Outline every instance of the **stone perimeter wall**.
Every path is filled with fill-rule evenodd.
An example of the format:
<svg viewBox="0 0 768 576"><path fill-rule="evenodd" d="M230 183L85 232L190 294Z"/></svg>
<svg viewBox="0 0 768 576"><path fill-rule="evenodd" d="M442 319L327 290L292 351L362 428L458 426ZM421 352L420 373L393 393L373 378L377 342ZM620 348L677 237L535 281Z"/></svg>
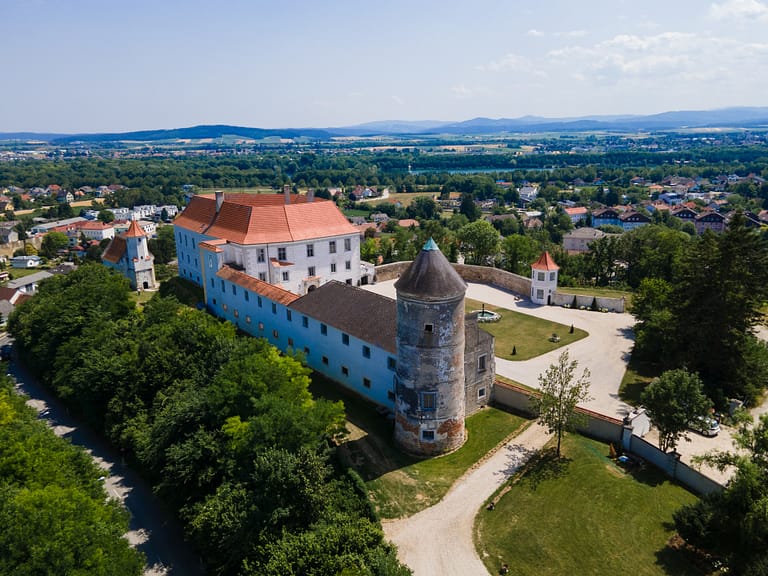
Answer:
<svg viewBox="0 0 768 576"><path fill-rule="evenodd" d="M468 282L488 284L513 292L525 298L530 300L531 288L531 279L496 268L480 266L457 264L452 264L463 279ZM410 264L410 261L406 261L377 266L375 277L376 281L385 281L398 278ZM620 313L625 311L625 301L621 298L613 298L597 296L597 307ZM560 306L573 303L574 294L561 293L558 291L553 295L552 304ZM591 307L595 297L591 295L577 295L577 306Z"/></svg>

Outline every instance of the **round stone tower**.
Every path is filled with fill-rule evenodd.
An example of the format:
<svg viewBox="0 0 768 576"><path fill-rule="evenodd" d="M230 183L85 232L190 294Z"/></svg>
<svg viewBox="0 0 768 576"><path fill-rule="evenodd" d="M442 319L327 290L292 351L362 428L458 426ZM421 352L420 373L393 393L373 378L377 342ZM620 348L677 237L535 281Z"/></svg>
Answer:
<svg viewBox="0 0 768 576"><path fill-rule="evenodd" d="M439 249L436 243L430 239L407 270L401 276L395 284L397 295L397 357L394 441L409 453L426 456L444 453L460 447L465 439L464 317L464 299L466 284Z"/></svg>

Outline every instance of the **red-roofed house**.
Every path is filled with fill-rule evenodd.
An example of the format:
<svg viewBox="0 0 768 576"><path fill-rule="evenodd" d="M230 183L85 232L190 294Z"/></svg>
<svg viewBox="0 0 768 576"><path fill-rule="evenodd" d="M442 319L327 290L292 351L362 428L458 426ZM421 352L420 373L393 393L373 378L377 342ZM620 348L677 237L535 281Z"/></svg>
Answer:
<svg viewBox="0 0 768 576"><path fill-rule="evenodd" d="M331 280L336 280L353 285L366 284L373 270L362 272L359 254L360 233L331 201L290 194L228 194L218 193L194 196L184 210L174 221L179 269L179 275L201 285L208 291L216 289L215 276L223 265L229 265L252 277L301 295ZM216 241L216 253L201 244Z"/></svg>
<svg viewBox="0 0 768 576"><path fill-rule="evenodd" d="M570 218L573 224L586 219L587 213L588 212L586 207L573 207L571 208L565 208L564 211Z"/></svg>

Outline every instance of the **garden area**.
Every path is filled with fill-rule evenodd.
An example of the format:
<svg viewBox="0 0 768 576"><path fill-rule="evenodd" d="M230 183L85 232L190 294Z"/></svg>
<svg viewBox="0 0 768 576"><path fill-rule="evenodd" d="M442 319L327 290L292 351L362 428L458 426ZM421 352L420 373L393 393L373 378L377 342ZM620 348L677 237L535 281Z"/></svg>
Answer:
<svg viewBox="0 0 768 576"><path fill-rule="evenodd" d="M490 322L482 323L482 328L495 337L495 356L509 360L527 360L570 344L588 336L587 332L581 329L494 306L470 299L465 299L466 312L483 309L500 314L501 318L496 322Z"/></svg>
<svg viewBox="0 0 768 576"><path fill-rule="evenodd" d="M704 575L710 572L697 565L688 554L669 543L673 537L672 514L682 506L694 502L697 498L652 467L628 471L609 458L609 447L602 443L572 433L564 438L562 459L557 460L552 449L546 449L529 463L524 471L503 488L493 510L482 510L476 520L475 538L478 551L490 573L497 574L505 563L511 575L603 574L631 574L652 576L668 574Z"/></svg>

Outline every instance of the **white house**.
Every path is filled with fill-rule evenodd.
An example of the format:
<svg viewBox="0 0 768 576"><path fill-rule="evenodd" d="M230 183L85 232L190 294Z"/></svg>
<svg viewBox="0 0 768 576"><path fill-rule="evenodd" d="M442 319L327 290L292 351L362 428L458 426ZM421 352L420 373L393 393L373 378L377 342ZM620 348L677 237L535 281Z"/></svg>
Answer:
<svg viewBox="0 0 768 576"><path fill-rule="evenodd" d="M25 255L23 256L15 256L10 259L12 267L15 268L35 268L41 265L41 258L36 255Z"/></svg>
<svg viewBox="0 0 768 576"><path fill-rule="evenodd" d="M90 240L100 241L106 239L112 239L115 235L115 230L113 226L97 220L94 220L83 223L79 228L80 233Z"/></svg>
<svg viewBox="0 0 768 576"><path fill-rule="evenodd" d="M216 262L225 263L252 277L300 295L334 279L355 286L369 281L361 265L359 251L360 237L358 231L339 210L333 202L292 194L226 194L217 192L212 194L194 196L174 222L179 275L199 285L215 281L209 271L217 269Z"/></svg>

